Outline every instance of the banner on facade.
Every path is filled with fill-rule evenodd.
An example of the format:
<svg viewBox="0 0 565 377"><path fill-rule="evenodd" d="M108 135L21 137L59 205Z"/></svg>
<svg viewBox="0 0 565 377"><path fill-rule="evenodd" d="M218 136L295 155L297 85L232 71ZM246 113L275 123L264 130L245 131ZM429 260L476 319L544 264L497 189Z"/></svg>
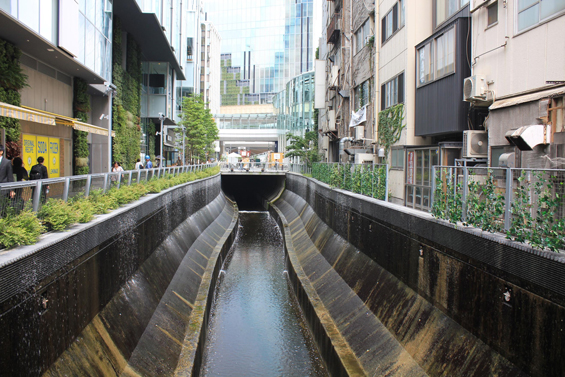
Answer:
<svg viewBox="0 0 565 377"><path fill-rule="evenodd" d="M36 158L37 160L36 151L37 150L36 143L36 136L29 135L23 134L23 159L24 166L29 173L32 166L36 164Z"/></svg>
<svg viewBox="0 0 565 377"><path fill-rule="evenodd" d="M349 127L353 127L357 126L366 121L366 110L367 104L360 109L356 112L352 112L352 114Z"/></svg>
<svg viewBox="0 0 565 377"><path fill-rule="evenodd" d="M49 178L53 178L60 177L60 139L56 138L49 138L49 162L45 164L48 168Z"/></svg>

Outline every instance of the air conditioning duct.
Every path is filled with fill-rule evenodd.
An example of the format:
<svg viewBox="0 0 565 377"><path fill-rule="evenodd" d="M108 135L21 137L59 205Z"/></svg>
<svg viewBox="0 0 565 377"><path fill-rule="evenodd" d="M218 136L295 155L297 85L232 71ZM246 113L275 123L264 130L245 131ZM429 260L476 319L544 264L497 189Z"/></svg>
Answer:
<svg viewBox="0 0 565 377"><path fill-rule="evenodd" d="M508 131L505 135L505 137L509 142L517 147L521 150L533 150L534 147L540 144L549 144L551 141L551 125L532 125L521 127L515 130Z"/></svg>

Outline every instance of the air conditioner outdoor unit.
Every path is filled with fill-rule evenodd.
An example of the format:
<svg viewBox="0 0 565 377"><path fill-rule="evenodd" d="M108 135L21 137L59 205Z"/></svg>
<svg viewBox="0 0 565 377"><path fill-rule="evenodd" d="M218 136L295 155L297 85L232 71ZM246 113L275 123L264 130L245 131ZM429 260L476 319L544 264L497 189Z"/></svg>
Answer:
<svg viewBox="0 0 565 377"><path fill-rule="evenodd" d="M487 90L485 78L484 77L475 75L469 77L464 80L464 88L463 99L468 102L483 101L487 100L486 95Z"/></svg>
<svg viewBox="0 0 565 377"><path fill-rule="evenodd" d="M365 138L365 127L363 126L356 126L355 129L355 139L360 140Z"/></svg>
<svg viewBox="0 0 565 377"><path fill-rule="evenodd" d="M322 149L327 150L325 151L329 150L329 137L327 136L323 136L322 139Z"/></svg>
<svg viewBox="0 0 565 377"><path fill-rule="evenodd" d="M488 133L485 131L468 130L463 132L463 145L462 158L488 158Z"/></svg>
<svg viewBox="0 0 565 377"><path fill-rule="evenodd" d="M336 131L336 117L335 110L329 110L328 113L328 130L331 131Z"/></svg>

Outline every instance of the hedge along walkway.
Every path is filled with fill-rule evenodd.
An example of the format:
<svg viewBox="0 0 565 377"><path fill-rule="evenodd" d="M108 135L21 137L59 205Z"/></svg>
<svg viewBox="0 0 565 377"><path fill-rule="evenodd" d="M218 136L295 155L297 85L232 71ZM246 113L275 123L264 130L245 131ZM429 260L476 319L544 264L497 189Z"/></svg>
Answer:
<svg viewBox="0 0 565 377"><path fill-rule="evenodd" d="M219 173L219 167L215 167L192 173L183 173L176 176L168 175L145 182L111 189L105 194L100 190L92 192L88 197L78 196L66 202L56 199L51 199L46 202L38 213L34 213L29 207L17 214L13 210L8 209L6 215L0 219L0 245L7 249L22 245L31 245L37 242L41 234L52 230L59 231L67 229L73 224L90 222L95 215L104 214L137 200L148 193L158 193L163 190L199 179L205 178Z"/></svg>

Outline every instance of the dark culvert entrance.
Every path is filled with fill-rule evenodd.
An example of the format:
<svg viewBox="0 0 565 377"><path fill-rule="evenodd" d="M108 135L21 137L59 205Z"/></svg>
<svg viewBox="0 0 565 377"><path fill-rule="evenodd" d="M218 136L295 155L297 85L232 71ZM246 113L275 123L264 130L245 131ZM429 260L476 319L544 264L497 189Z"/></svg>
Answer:
<svg viewBox="0 0 565 377"><path fill-rule="evenodd" d="M273 199L282 189L285 183L285 175L250 175L222 175L222 179L221 183L223 192L231 199L237 202L239 209L245 211L263 211L267 210L267 202Z"/></svg>

